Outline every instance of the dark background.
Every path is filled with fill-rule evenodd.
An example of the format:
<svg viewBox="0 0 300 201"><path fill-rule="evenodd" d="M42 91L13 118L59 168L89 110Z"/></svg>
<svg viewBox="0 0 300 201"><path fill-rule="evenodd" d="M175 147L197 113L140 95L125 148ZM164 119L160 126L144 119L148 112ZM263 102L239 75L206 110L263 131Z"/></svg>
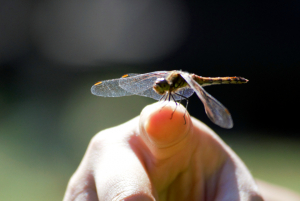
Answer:
<svg viewBox="0 0 300 201"><path fill-rule="evenodd" d="M120 124L138 115L142 107L154 101L142 97L102 98L91 95L90 88L96 81L120 77L127 73L143 73L160 70L183 70L203 76L241 76L251 80L246 85L221 85L204 88L231 111L235 126L232 130L223 130L209 121L204 112L202 104L195 95L190 100L188 109L191 114L206 123L224 138L229 135L233 138L239 137L245 144L264 138L263 147L271 138L277 142L294 141L294 147L299 147L299 108L298 103L300 51L300 3L296 1L178 1L105 1L42 1L0 0L0 137L2 157L17 162L11 167L33 167L47 166L45 161L56 165L58 173L65 175L60 183L57 195L62 196L67 180L78 165L90 138L99 130ZM299 148L290 150L299 157ZM52 175L45 168L46 175Z"/></svg>
<svg viewBox="0 0 300 201"><path fill-rule="evenodd" d="M143 62L117 61L101 62L93 61L93 68L75 63L77 67L73 68L68 63L68 68L63 67L64 63L57 62L45 57L41 52L40 41L34 37L39 27L32 30L30 26L30 15L26 12L25 18L15 11L10 17L2 12L1 43L1 92L2 102L6 108L11 107L13 102L18 101L24 97L44 93L51 94L52 99L63 99L68 90L74 90L71 83L82 76L101 75L110 72L120 76L133 70L144 73L156 70L175 70L179 69L204 76L230 76L237 75L245 77L251 81L246 86L223 86L209 87L208 91L232 111L236 123L235 127L243 129L261 129L271 131L283 131L292 134L298 131L298 117L299 108L296 103L300 59L299 14L300 4L296 1L275 1L271 3L258 1L206 1L202 2L186 1L185 8L187 21L186 36L179 46L162 57ZM202 111L198 113L199 101L193 100L190 105L192 114L200 118L202 115ZM16 5L8 1L0 8L6 12L14 11ZM34 7L35 3L31 2L30 7ZM6 114L1 111L3 119ZM51 40L55 40L55 36L51 36ZM91 80L92 85L96 80ZM61 85L58 90L57 85Z"/></svg>

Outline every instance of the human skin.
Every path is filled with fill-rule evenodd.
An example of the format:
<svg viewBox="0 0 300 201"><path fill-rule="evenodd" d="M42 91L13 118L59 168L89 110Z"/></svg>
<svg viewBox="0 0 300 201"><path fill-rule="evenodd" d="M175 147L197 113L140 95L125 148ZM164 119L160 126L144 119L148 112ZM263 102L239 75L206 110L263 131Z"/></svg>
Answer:
<svg viewBox="0 0 300 201"><path fill-rule="evenodd" d="M253 178L244 164L236 154L207 126L195 118L191 118L183 106L170 102L166 103L158 102L144 108L141 115L123 124L100 132L92 139L81 163L69 182L65 195L64 201L78 200L85 201L108 200L131 200L188 201L259 201L263 200Z"/></svg>

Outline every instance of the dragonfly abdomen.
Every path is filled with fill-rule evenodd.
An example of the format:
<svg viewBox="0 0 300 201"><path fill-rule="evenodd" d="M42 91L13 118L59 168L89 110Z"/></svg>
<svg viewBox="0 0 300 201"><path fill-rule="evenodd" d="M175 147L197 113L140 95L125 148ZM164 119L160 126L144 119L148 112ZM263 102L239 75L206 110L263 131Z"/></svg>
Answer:
<svg viewBox="0 0 300 201"><path fill-rule="evenodd" d="M194 75L192 75L193 79L202 86L214 85L221 84L243 84L248 82L248 80L242 77L232 76L234 77L205 77Z"/></svg>

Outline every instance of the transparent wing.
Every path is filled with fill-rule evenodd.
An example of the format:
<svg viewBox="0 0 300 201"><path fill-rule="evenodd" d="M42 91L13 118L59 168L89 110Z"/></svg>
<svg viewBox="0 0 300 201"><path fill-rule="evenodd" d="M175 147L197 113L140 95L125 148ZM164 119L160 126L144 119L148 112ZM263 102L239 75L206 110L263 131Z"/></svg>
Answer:
<svg viewBox="0 0 300 201"><path fill-rule="evenodd" d="M156 93L153 89L153 87L150 88L144 91L137 94L133 94L136 95L143 96L152 98L156 100L160 100L163 95L160 95ZM140 74L136 74L130 73L132 74L128 74L121 77L131 77L139 75ZM153 82L152 87L154 83L155 82Z"/></svg>
<svg viewBox="0 0 300 201"><path fill-rule="evenodd" d="M137 94L134 95L136 95L143 96L155 99L155 100L159 100L161 99L163 95L160 95L156 93L153 89L154 88L150 88L146 90Z"/></svg>
<svg viewBox="0 0 300 201"><path fill-rule="evenodd" d="M155 71L157 72L148 73L135 76L126 78L127 79L120 79L119 86L123 89L133 94L139 95L144 94L144 96L150 97L156 99L149 94L152 94L151 90L147 91L150 93L144 92L147 90L153 87L154 83L157 79L158 78L163 78L167 76L168 72L169 71Z"/></svg>
<svg viewBox="0 0 300 201"><path fill-rule="evenodd" d="M107 80L98 82L92 86L91 90L92 94L99 96L108 97L117 97L135 95L143 96L155 99L156 100L160 100L163 95L157 94L153 89L153 85L157 78L164 78L168 75L169 71L158 71L154 72L145 74L137 74L133 73L127 74L118 79ZM190 88L184 88L175 92L187 98L191 96L194 92L194 90ZM173 94L174 99L177 101L184 99L182 97L175 94Z"/></svg>
<svg viewBox="0 0 300 201"><path fill-rule="evenodd" d="M182 97L188 98L193 95L194 91L193 89L188 87L189 88L183 88L177 91L176 92L176 93L182 95L180 96L179 96L175 94L173 94L174 99L177 101L185 99Z"/></svg>
<svg viewBox="0 0 300 201"><path fill-rule="evenodd" d="M93 85L91 89L92 94L99 96L108 97L117 97L126 96L135 95L125 90L119 86L119 81L122 79L128 79L125 77L130 77L139 75L137 74L128 74L123 76L121 77L123 78L108 80L104 81L100 81Z"/></svg>
<svg viewBox="0 0 300 201"><path fill-rule="evenodd" d="M227 108L226 108L203 89L197 82L193 80L189 74L185 73L181 73L181 75L186 81L189 85L196 93L204 105L206 113L210 120L217 125L224 128L232 128L233 126L233 122L230 114Z"/></svg>
<svg viewBox="0 0 300 201"><path fill-rule="evenodd" d="M157 78L164 77L167 75L167 71L157 71L159 72L155 72L144 74L138 74L132 73L124 75L121 77L122 78L103 81L98 82L92 86L91 90L92 94L99 96L108 97L117 97L134 95L138 95L152 98L156 100L160 100L162 96L162 95L157 94L153 89L154 82L155 82ZM125 88L120 87L120 82L122 82L122 86ZM127 90L131 90L133 92L131 92ZM129 79L128 81L126 80Z"/></svg>
<svg viewBox="0 0 300 201"><path fill-rule="evenodd" d="M138 95L152 98L156 100L160 100L161 99L163 95L160 95L155 92L152 87L150 88L145 91L138 94L134 94L137 95ZM185 98L189 98L194 92L194 90L190 88L186 88L182 89L176 92L177 93L185 97ZM177 101L184 100L184 98L175 94L172 94L174 99Z"/></svg>

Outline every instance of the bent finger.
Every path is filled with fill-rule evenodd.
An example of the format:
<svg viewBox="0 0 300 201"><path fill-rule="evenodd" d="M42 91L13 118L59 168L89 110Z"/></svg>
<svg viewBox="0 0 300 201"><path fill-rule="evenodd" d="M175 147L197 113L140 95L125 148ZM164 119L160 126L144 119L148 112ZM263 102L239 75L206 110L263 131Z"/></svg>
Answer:
<svg viewBox="0 0 300 201"><path fill-rule="evenodd" d="M94 175L97 192L100 200L123 200L127 199L138 200L155 200L152 186L146 170L143 163L141 149L139 147L141 144L140 139L136 134L133 128L137 128L138 122L138 118L136 118L124 124L104 131L100 139L94 141L92 147L98 154L94 159L96 162L94 168Z"/></svg>
<svg viewBox="0 0 300 201"><path fill-rule="evenodd" d="M78 200L83 201L97 201L98 199L94 181L92 163L91 159L94 153L94 152L91 146L89 146L79 166L69 181L65 194L63 201L74 201Z"/></svg>

